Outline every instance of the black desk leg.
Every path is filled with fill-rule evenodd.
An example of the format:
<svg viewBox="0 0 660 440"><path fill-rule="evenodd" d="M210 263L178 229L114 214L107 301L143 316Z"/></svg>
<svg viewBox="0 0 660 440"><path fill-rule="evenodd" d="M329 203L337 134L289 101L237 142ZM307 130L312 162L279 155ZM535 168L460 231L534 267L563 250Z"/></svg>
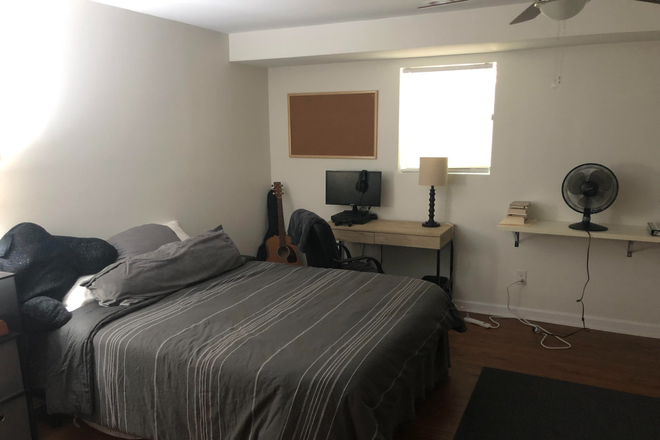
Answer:
<svg viewBox="0 0 660 440"><path fill-rule="evenodd" d="M452 239L449 244L450 244L450 263L449 274L444 283L440 275L441 257L441 249L436 250L436 275L434 276L430 275L422 277L423 280L431 282L437 284L445 290L446 290L451 299L453 296L453 282L454 260L454 244Z"/></svg>

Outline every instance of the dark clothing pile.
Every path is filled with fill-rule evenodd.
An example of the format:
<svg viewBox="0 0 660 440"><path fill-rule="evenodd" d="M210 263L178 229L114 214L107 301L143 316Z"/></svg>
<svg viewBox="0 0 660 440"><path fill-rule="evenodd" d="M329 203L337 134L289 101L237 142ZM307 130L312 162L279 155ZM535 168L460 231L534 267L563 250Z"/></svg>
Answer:
<svg viewBox="0 0 660 440"><path fill-rule="evenodd" d="M319 224L328 229L332 233L331 228L325 220L313 212L303 209L298 209L292 213L289 221L288 234L291 239L292 244L297 245L301 252L306 253L310 234L315 225Z"/></svg>
<svg viewBox="0 0 660 440"><path fill-rule="evenodd" d="M118 254L115 248L103 240L96 238L82 238L62 236L53 236L40 226L32 223L21 223L10 230L0 240L0 271L14 273L18 299L28 330L50 330L61 327L70 319L71 315L60 302L80 276L97 273L106 266L116 261Z"/></svg>

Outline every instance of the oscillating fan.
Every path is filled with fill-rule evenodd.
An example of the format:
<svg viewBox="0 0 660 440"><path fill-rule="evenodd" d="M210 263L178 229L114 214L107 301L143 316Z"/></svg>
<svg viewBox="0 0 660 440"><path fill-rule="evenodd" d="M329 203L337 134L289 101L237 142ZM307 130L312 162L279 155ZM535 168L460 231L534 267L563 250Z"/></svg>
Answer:
<svg viewBox="0 0 660 440"><path fill-rule="evenodd" d="M562 195L569 207L578 212L583 213L583 218L581 222L569 225L571 229L590 231L606 231L608 227L591 223L591 215L601 212L611 206L618 194L619 185L616 177L610 169L602 165L593 163L587 163L578 166L571 170L565 178L562 185Z"/></svg>

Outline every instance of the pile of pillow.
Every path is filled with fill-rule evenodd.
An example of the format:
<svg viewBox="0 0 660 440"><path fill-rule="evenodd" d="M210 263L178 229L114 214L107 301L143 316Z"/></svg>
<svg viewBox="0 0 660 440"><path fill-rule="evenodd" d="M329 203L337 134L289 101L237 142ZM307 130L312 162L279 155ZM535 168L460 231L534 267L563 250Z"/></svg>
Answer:
<svg viewBox="0 0 660 440"><path fill-rule="evenodd" d="M244 263L239 251L220 225L212 230L186 240L165 244L150 252L135 254L121 258L115 263L107 267L83 284L102 305L126 305L152 297L166 295L182 288L211 278L238 267Z"/></svg>
<svg viewBox="0 0 660 440"><path fill-rule="evenodd" d="M14 272L21 311L30 330L45 331L59 328L71 319L71 311L97 299L103 305L130 304L150 297L164 295L215 276L242 265L243 261L237 248L220 226L196 237L190 238L175 221L164 225L148 224L132 228L107 240L52 236L40 226L29 223L18 224L0 240L0 271Z"/></svg>
<svg viewBox="0 0 660 440"><path fill-rule="evenodd" d="M92 278L99 271L115 261L153 251L165 244L188 239L189 235L184 232L175 220L164 225L154 224L147 224L131 228L108 239L108 243L117 251L118 257L100 269L80 277L64 296L62 302L68 311L72 311L86 304L95 300L91 292L84 284Z"/></svg>

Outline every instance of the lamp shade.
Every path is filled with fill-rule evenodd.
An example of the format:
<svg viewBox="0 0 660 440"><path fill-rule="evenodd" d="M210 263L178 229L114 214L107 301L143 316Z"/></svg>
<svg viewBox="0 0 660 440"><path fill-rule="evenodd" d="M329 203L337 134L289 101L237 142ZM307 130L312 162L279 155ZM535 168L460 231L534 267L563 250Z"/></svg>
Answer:
<svg viewBox="0 0 660 440"><path fill-rule="evenodd" d="M447 182L448 162L448 158L444 157L435 158L425 157L420 158L419 177L419 185L426 186L446 186Z"/></svg>

